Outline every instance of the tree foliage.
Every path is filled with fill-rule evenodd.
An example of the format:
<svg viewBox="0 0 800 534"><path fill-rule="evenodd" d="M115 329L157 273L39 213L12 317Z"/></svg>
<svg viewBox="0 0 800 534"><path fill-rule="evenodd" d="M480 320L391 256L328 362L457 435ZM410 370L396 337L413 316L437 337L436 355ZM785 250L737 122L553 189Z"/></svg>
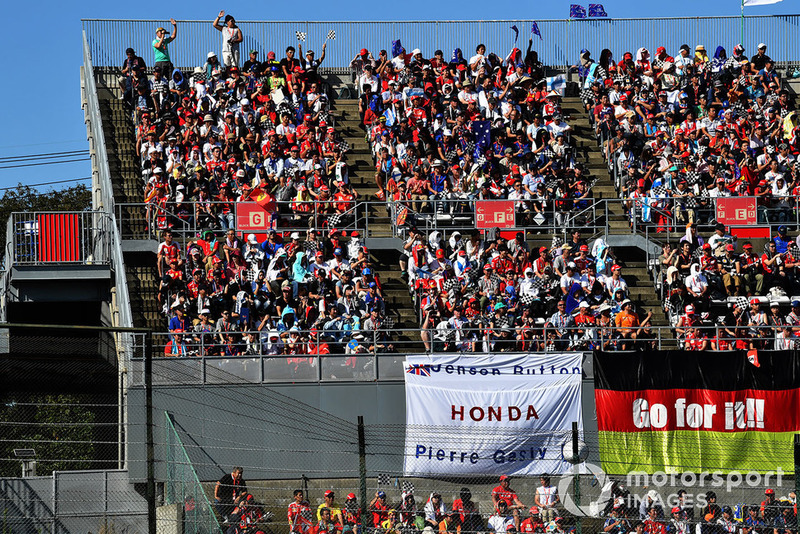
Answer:
<svg viewBox="0 0 800 534"><path fill-rule="evenodd" d="M0 477L20 476L20 462L14 460L13 449L31 448L36 450L38 474L47 475L53 471L89 469L93 467L95 456L94 432L96 417L92 411L81 405L78 397L71 395L26 395L17 402L15 397L5 398L0 406L0 432L4 439L0 440L0 458L5 460L0 462Z"/></svg>
<svg viewBox="0 0 800 534"><path fill-rule="evenodd" d="M0 199L0 242L5 250L7 220L12 212L39 211L83 211L91 208L91 190L82 184L58 190L52 189L46 192L42 192L20 183L16 188L7 190Z"/></svg>

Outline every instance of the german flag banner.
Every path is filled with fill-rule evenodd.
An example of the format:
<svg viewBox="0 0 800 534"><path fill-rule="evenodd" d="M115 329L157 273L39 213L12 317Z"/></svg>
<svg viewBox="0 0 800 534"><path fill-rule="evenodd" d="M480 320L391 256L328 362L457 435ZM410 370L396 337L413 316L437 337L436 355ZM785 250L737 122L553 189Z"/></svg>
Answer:
<svg viewBox="0 0 800 534"><path fill-rule="evenodd" d="M665 351L640 353L597 352L594 357L596 408L602 469L608 473L621 474L633 471L656 472L752 471L763 473L780 469L787 474L794 473L793 437L800 429L800 359L797 352L759 352L757 366L750 362L744 353L730 352Z"/></svg>

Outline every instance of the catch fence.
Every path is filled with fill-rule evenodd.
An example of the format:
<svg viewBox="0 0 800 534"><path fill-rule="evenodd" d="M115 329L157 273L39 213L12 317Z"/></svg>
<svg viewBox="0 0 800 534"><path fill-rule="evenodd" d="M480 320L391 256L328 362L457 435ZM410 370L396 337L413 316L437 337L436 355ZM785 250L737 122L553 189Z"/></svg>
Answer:
<svg viewBox="0 0 800 534"><path fill-rule="evenodd" d="M748 53L755 53L758 42L767 42L769 55L778 62L796 62L800 56L799 15L652 18L541 20L537 21L543 40L531 34L532 19L465 21L267 21L245 20L248 13L234 13L243 34L242 55L255 48L263 59L268 51L274 51L279 59L288 45L298 46L296 32L306 33L303 49L312 49L320 56L321 46L332 29L337 39L327 42L325 68L345 72L359 49L366 48L377 58L380 50L391 50L392 40L400 39L407 52L418 47L427 58L440 48L448 60L454 48L461 48L468 59L479 42L485 44L488 50L504 57L514 46L524 49L530 36L534 39L533 46L544 65L567 66L577 63L580 50L589 49L598 58L602 48L610 48L619 59L625 51L633 53L642 46L652 51L662 45L674 56L682 44L703 45L711 52L720 44L730 50L741 41ZM133 47L148 63L152 63L152 44L157 26L172 29L168 20L83 19L83 29L87 34L95 66L117 66L122 64L126 48ZM221 55L221 34L212 27L212 19L178 21L179 35L170 46L171 59L175 65L188 68L204 64L207 52L214 51ZM512 24L520 28L521 38L514 43Z"/></svg>

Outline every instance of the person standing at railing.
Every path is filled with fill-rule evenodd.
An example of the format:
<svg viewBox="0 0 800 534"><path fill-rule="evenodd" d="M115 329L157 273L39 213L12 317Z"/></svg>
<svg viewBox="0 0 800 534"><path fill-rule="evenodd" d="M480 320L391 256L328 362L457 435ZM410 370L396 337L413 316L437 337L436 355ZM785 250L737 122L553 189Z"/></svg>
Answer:
<svg viewBox="0 0 800 534"><path fill-rule="evenodd" d="M235 67L239 67L239 46L243 39L242 33L236 24L235 18L228 13L227 17L222 9L212 24L214 28L222 33L222 47L223 61L226 68ZM224 16L224 27L219 21Z"/></svg>
<svg viewBox="0 0 800 534"><path fill-rule="evenodd" d="M156 28L156 38L152 42L154 57L154 66L161 68L163 73L172 73L174 68L170 58L168 47L169 43L173 42L177 35L177 22L171 17L170 22L173 28L171 35L167 36L167 30L162 27Z"/></svg>

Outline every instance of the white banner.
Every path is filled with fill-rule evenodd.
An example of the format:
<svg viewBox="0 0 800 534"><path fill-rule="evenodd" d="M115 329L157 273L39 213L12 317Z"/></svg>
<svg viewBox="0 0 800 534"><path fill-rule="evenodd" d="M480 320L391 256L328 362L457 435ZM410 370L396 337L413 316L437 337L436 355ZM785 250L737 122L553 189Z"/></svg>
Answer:
<svg viewBox="0 0 800 534"><path fill-rule="evenodd" d="M582 429L581 383L582 377L582 353L559 354L407 356L405 364L406 420L405 475L476 474L559 474L567 472L572 466L562 459L562 445L570 441L573 421Z"/></svg>
<svg viewBox="0 0 800 534"><path fill-rule="evenodd" d="M754 6L763 5L768 5L778 3L783 0L743 0L742 7Z"/></svg>

